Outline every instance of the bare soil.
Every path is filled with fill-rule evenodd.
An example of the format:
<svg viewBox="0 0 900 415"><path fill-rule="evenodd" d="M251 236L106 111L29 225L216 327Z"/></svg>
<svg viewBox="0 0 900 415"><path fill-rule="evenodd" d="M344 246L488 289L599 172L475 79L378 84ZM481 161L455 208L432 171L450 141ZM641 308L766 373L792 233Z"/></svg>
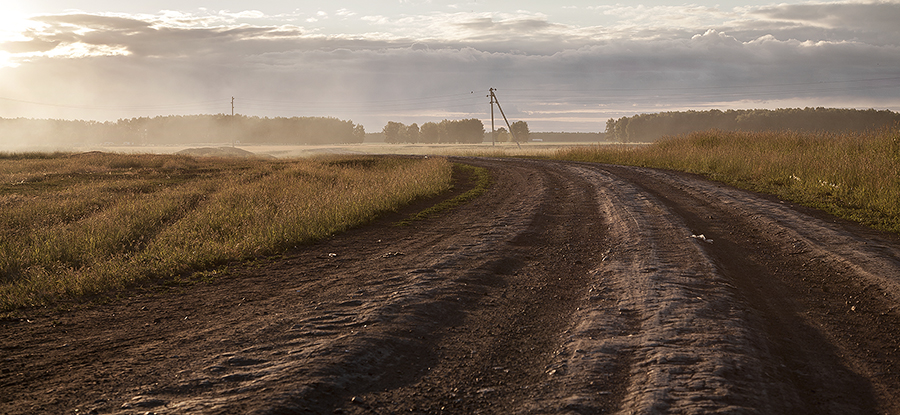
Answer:
<svg viewBox="0 0 900 415"><path fill-rule="evenodd" d="M495 183L484 196L439 216L399 228L392 223L436 200L424 202L368 225L277 257L233 266L210 282L178 287L152 284L101 302L22 310L17 317L0 321L0 413L202 414L572 413L900 414L900 242L896 236L877 232L768 197L737 190L686 174L630 167L529 160L457 159L490 169ZM455 192L464 191L469 181L460 176Z"/></svg>

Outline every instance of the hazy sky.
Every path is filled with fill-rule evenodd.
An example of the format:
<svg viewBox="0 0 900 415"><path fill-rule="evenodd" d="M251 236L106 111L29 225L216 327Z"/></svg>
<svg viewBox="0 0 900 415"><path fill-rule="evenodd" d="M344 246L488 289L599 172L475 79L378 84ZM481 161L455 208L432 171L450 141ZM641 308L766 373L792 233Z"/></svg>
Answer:
<svg viewBox="0 0 900 415"><path fill-rule="evenodd" d="M536 1L320 0L305 1L111 0L0 0L0 116L99 120L175 114L230 113L233 96L236 113L264 116L331 116L363 124L369 132L379 131L390 120L408 123L477 117L490 123L489 88L494 87L506 113L513 120L526 120L533 131L603 131L606 119L639 113L694 109L817 107L900 109L900 0L772 3L760 1L709 1L689 2L653 0L624 4L577 0Z"/></svg>

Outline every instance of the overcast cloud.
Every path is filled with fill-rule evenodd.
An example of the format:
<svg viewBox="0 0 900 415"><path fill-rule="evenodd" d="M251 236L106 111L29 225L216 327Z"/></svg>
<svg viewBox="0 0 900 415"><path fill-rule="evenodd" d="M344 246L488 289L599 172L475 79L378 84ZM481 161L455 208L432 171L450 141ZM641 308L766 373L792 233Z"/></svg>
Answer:
<svg viewBox="0 0 900 415"><path fill-rule="evenodd" d="M494 86L508 116L527 121L534 131L603 131L607 118L650 112L691 109L808 107L900 109L900 2L807 3L723 8L704 6L583 6L579 12L597 24L571 24L536 11L496 12L443 11L418 14L373 15L343 8L268 15L258 11L167 11L151 14L76 13L36 15L0 35L0 116L106 120L142 116L230 112L233 95L237 113L265 116L332 116L364 124L368 131L379 131L389 119L409 123L476 117L489 120L487 89Z"/></svg>

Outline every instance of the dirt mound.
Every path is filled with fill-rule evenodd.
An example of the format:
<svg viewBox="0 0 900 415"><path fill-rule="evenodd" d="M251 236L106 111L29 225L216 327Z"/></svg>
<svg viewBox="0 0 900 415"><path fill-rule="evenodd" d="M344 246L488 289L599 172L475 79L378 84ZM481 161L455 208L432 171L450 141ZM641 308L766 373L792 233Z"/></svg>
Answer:
<svg viewBox="0 0 900 415"><path fill-rule="evenodd" d="M201 148L190 148L179 151L175 154L183 155L187 155L199 157L220 157L224 158L228 157L239 158L272 158L271 156L263 155L258 155L249 151L234 147L203 147Z"/></svg>

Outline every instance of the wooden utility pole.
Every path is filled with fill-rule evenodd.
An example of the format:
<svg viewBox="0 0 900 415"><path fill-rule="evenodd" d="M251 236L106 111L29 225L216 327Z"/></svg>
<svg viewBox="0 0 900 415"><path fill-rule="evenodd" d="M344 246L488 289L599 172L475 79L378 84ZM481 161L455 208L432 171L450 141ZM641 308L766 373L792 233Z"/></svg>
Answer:
<svg viewBox="0 0 900 415"><path fill-rule="evenodd" d="M494 89L490 87L490 94L487 96L491 98L491 124L492 128L491 130L492 146L496 145L495 144L495 139L496 133L495 134L494 112L494 102L495 104L494 98L495 98L493 93Z"/></svg>
<svg viewBox="0 0 900 415"><path fill-rule="evenodd" d="M508 128L509 133L511 134L518 147L521 148L518 139L512 129L499 103L499 101L494 93L495 89L490 87L490 92L492 108L492 131L493 129L493 104L497 103L496 104L501 113Z"/></svg>
<svg viewBox="0 0 900 415"><path fill-rule="evenodd" d="M233 96L231 99L231 114L232 144L233 149L235 147L235 143L234 112L234 102L235 98Z"/></svg>

